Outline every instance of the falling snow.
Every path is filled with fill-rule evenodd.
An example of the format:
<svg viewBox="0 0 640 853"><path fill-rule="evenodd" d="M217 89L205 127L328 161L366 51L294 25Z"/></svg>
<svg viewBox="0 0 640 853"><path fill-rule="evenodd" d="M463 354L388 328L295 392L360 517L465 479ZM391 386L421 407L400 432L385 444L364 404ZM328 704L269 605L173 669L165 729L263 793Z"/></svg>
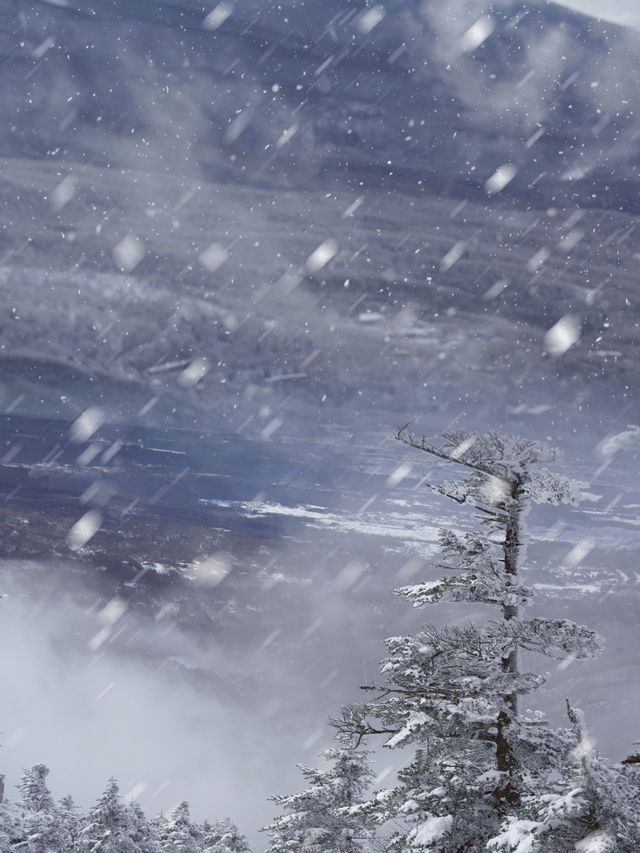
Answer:
<svg viewBox="0 0 640 853"><path fill-rule="evenodd" d="M4 307L0 355L0 497L3 551L1 684L6 801L0 796L0 833L45 834L49 850L69 853L75 810L53 802L72 789L84 828L119 814L122 850L145 834L168 848L234 853L282 847L257 831L274 820L272 796L299 786L297 762L326 782L315 762L335 760L329 717L377 678L384 639L418 632L420 608L402 608L391 590L411 584L442 598L442 527L463 538L509 509L513 485L503 470L473 471L473 502L452 490L439 462L389 440L400 427L427 441L443 430L469 429L449 453L457 467L479 452L478 437L495 428L544 443L545 462L581 484L562 509L547 480L534 483L526 544L527 585L553 619L592 622L608 644L594 663L560 649L538 712L566 725L566 693L584 708L590 731L571 755L575 792L546 802L547 812L501 816L487 850L526 853L546 849L545 832L584 806L581 772L608 788L594 752L620 761L636 748L640 666L636 650L640 533L637 267L640 259L637 68L640 15L620 0L598 10L587 0L564 5L484 2L232 2L149 4L10 3L3 0L0 273ZM407 849L456 850L457 819L440 784L398 806ZM369 734L374 795L332 818L351 828L374 806L392 813L398 767ZM640 843L614 822L563 841L557 851L635 851ZM425 720L422 709L382 737L393 747L414 737ZM317 826L291 843L320 853L330 844ZM453 593L442 622L463 624ZM635 759L625 766L625 782L637 778ZM37 788L40 806L34 811L26 800Z"/></svg>

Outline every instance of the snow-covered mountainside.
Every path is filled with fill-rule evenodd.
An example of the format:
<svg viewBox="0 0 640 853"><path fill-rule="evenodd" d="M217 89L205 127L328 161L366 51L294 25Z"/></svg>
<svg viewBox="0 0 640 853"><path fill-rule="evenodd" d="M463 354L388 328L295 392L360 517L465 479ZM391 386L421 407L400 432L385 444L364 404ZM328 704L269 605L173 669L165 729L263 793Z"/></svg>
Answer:
<svg viewBox="0 0 640 853"><path fill-rule="evenodd" d="M341 0L318 4L243 1L210 7L201 3L113 2L93 5L82 0L63 4L5 5L5 73L14 85L5 88L3 149L10 152L65 159L173 173L238 180L244 171L254 181L297 184L319 178L418 191L430 185L446 194L483 196L483 186L499 166L509 163L518 171L510 191L546 207L553 199L613 207L619 190L621 206L635 205L633 187L614 186L635 177L632 160L638 96L634 83L639 36L615 26L598 23L552 3L462 2L446 5L400 0L374 6Z"/></svg>
<svg viewBox="0 0 640 853"><path fill-rule="evenodd" d="M170 416L172 407L208 410L204 423L225 413L235 427L257 410L291 397L314 421L324 403L413 414L461 399L490 422L507 406L541 412L561 398L569 416L584 412L588 396L616 399L617 412L629 406L637 336L633 300L635 255L640 252L634 217L635 34L579 16L555 5L461 3L459 9L409 2L366 8L356 3L215 6L139 3L7 5L3 23L4 70L2 152L2 284L10 311L3 329L3 352L50 364L44 384L23 360L7 369L7 405L23 394L22 411L43 412L71 417L87 398L86 373L94 374L113 410L129 418L152 400L160 403L150 418ZM78 372L70 394L51 384L57 370ZM192 374L178 376L193 361Z"/></svg>

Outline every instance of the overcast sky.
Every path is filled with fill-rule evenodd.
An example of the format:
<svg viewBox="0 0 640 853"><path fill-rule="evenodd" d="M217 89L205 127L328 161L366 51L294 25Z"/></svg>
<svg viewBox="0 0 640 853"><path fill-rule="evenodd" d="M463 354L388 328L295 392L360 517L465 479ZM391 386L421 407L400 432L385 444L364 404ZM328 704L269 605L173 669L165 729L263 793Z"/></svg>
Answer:
<svg viewBox="0 0 640 853"><path fill-rule="evenodd" d="M640 27L640 3L636 0L608 0L604 2L600 0L565 0L564 5L585 13L620 23Z"/></svg>

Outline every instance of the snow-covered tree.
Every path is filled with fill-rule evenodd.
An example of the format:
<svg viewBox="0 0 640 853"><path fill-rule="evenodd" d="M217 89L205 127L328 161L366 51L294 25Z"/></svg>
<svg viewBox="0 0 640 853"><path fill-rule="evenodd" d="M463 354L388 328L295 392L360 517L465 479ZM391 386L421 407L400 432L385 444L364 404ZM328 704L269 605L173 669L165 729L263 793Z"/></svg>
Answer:
<svg viewBox="0 0 640 853"><path fill-rule="evenodd" d="M22 813L14 804L4 799L0 804L0 850L4 852L12 849L24 842L24 836L22 822Z"/></svg>
<svg viewBox="0 0 640 853"><path fill-rule="evenodd" d="M249 853L250 848L245 836L241 834L238 828L230 818L224 818L212 825L207 823L203 825L201 832L200 848L203 853Z"/></svg>
<svg viewBox="0 0 640 853"><path fill-rule="evenodd" d="M540 466L554 457L538 442L491 433L478 436L459 429L444 433L440 445L416 438L402 428L396 437L463 474L460 480L431 486L435 491L472 510L478 522L470 532L440 531L443 578L404 587L396 592L418 607L443 601L487 606L494 613L481 621L445 626L427 625L418 635L389 638L382 672L386 681L371 701L344 709L338 727L358 740L373 733L385 734L388 748L411 747L415 754L399 774L396 787L380 793L370 805L381 823L388 822L391 831L386 845L392 851L427 850L445 853L484 853L491 849L528 851L534 847L494 847L516 819L533 823L530 798L545 790L577 744L570 730L553 730L536 716L530 718L519 714L518 697L539 687L545 681L540 674L521 670L519 656L520 649L556 658L585 658L598 651L599 641L595 632L568 621L521 615L533 593L522 582L525 542L524 519L530 503L576 502L581 486Z"/></svg>
<svg viewBox="0 0 640 853"><path fill-rule="evenodd" d="M623 764L612 766L597 754L587 732L582 713L567 703L572 735L573 748L559 766L558 778L552 780L546 790L531 791L523 805L529 810L526 818L510 816L504 823L499 834L489 845L489 851L532 853L564 853L569 850L578 853L633 853L640 849L640 787L636 772Z"/></svg>
<svg viewBox="0 0 640 853"><path fill-rule="evenodd" d="M29 853L60 853L71 849L71 837L68 832L63 810L55 804L46 782L49 769L43 764L37 764L25 770L18 786L20 797L16 805L18 816L20 841L11 846Z"/></svg>
<svg viewBox="0 0 640 853"><path fill-rule="evenodd" d="M321 754L333 765L326 771L299 765L307 784L306 790L297 794L272 797L284 813L275 819L265 830L270 833L271 841L267 853L298 853L303 850L309 853L361 853L369 848L369 843L372 836L372 822L363 810L363 796L373 779L368 760L368 752L363 749L356 749L344 742L339 747L327 750Z"/></svg>
<svg viewBox="0 0 640 853"><path fill-rule="evenodd" d="M140 853L160 853L159 841L156 837L154 824L148 820L144 812L139 803L134 800L127 804L128 818L129 836L136 846L136 850Z"/></svg>
<svg viewBox="0 0 640 853"><path fill-rule="evenodd" d="M130 810L120 800L118 783L112 777L108 782L104 792L98 799L95 805L90 809L80 833L80 849L85 853L139 853L139 849L132 837L133 828Z"/></svg>
<svg viewBox="0 0 640 853"><path fill-rule="evenodd" d="M157 830L160 850L164 853L199 853L199 830L191 821L189 806L187 802L182 802L173 809L168 816L161 818Z"/></svg>
<svg viewBox="0 0 640 853"><path fill-rule="evenodd" d="M72 795L66 795L58 802L57 806L60 819L66 841L65 851L78 850L77 846L79 842L81 826L81 819L79 810L73 800Z"/></svg>
<svg viewBox="0 0 640 853"><path fill-rule="evenodd" d="M46 782L46 778L50 772L48 767L43 764L36 764L24 771L19 784L17 787L20 794L19 802L22 807L30 811L36 812L41 811L50 811L53 807L54 801Z"/></svg>
<svg viewBox="0 0 640 853"><path fill-rule="evenodd" d="M148 820L139 804L134 801L122 803L116 779L110 779L103 793L87 815L80 814L71 797L67 796L55 803L45 781L49 771L45 765L38 764L24 771L18 788L19 798L15 803L0 798L0 853L18 850L27 853L249 853L248 841L229 818L199 826L191 821L188 804L184 801L168 815Z"/></svg>

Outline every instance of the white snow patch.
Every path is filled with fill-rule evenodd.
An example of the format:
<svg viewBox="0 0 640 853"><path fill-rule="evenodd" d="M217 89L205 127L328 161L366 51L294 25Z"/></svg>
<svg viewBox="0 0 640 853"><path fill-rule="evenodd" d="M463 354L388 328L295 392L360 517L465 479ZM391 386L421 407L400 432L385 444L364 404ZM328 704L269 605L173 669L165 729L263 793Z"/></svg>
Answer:
<svg viewBox="0 0 640 853"><path fill-rule="evenodd" d="M405 741L428 721L427 715L421 712L411 711L407 720L403 727L386 741L385 746L389 748L394 748ZM384 668L380 671L384 672Z"/></svg>
<svg viewBox="0 0 640 853"><path fill-rule="evenodd" d="M581 841L575 845L576 853L606 853L611 850L611 845L613 840L607 833L600 831L594 831Z"/></svg>
<svg viewBox="0 0 640 853"><path fill-rule="evenodd" d="M411 843L411 847L426 847L441 839L451 828L453 821L453 815L445 816L433 816L423 823L412 833L413 837Z"/></svg>
<svg viewBox="0 0 640 853"><path fill-rule="evenodd" d="M534 831L542 826L536 822L511 818L501 834L488 842L488 849L492 851L505 851L505 853L533 853L534 845L536 842Z"/></svg>
<svg viewBox="0 0 640 853"><path fill-rule="evenodd" d="M371 535L410 540L414 542L438 543L438 528L424 523L424 517L416 513L391 514L387 512L382 516L386 521L365 520L356 516L342 515L321 510L308 505L287 506L277 503L271 503L260 501L242 501L234 502L203 498L200 503L236 510L239 514L249 517L274 515L303 519L307 521L308 526L320 528L327 527L343 532L352 531Z"/></svg>

